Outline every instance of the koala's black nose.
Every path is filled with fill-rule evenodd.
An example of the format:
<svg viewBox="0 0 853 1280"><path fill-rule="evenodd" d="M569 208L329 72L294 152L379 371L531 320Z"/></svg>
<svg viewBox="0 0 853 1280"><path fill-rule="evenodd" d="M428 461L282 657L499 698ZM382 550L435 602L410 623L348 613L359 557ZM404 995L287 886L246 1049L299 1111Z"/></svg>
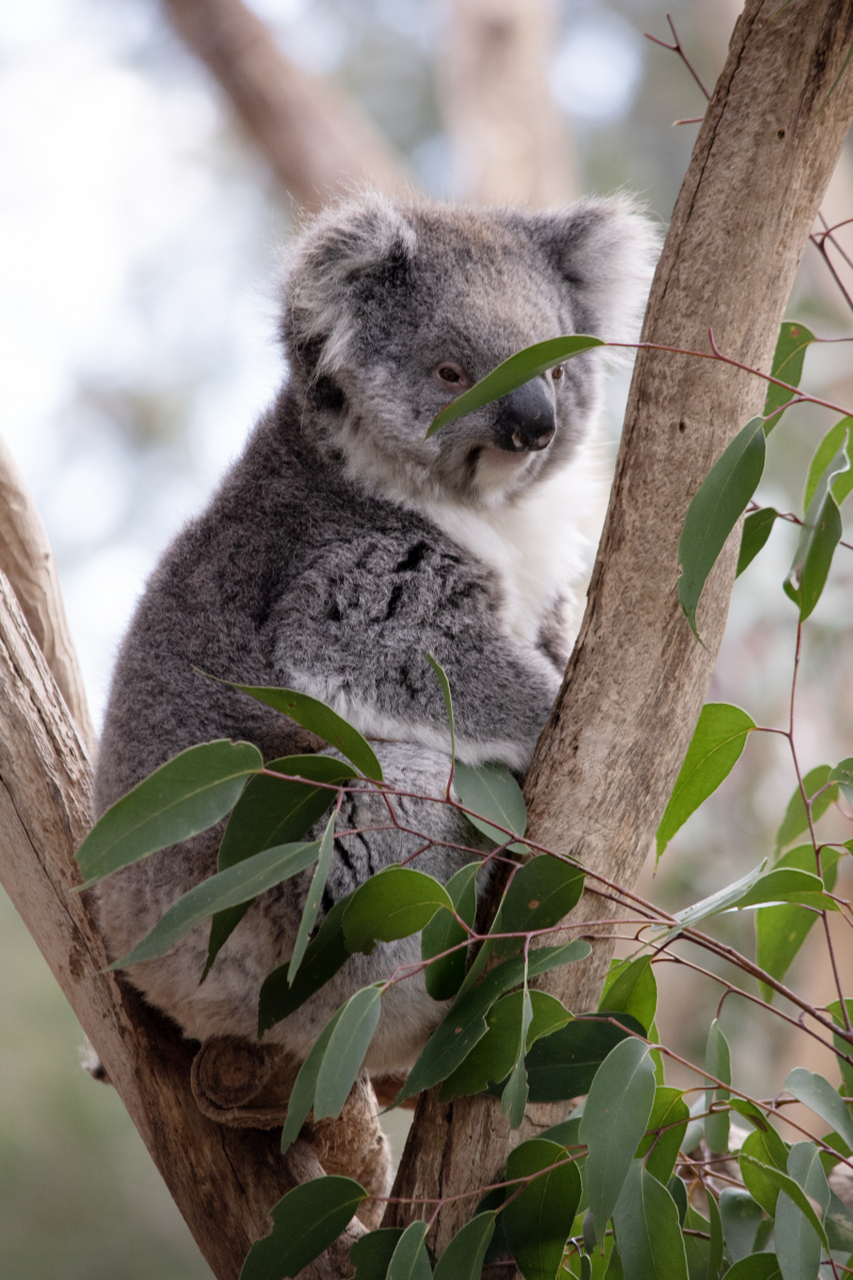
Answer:
<svg viewBox="0 0 853 1280"><path fill-rule="evenodd" d="M512 391L497 402L497 415L495 421L495 442L498 448L513 452L539 451L546 448L555 434L556 424L554 407L548 387L542 378L535 378Z"/></svg>

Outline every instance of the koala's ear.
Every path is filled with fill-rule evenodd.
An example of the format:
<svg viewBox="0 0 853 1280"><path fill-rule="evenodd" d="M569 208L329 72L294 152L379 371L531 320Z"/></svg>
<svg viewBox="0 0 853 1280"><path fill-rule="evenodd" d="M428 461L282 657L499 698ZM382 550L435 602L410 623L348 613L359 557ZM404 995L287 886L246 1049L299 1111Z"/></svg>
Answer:
<svg viewBox="0 0 853 1280"><path fill-rule="evenodd" d="M314 374L346 363L356 322L355 305L358 279L401 268L416 250L416 229L400 208L378 195L371 195L354 202L334 207L321 214L294 246L287 265L283 335L292 355L303 361L305 353L310 351Z"/></svg>
<svg viewBox="0 0 853 1280"><path fill-rule="evenodd" d="M529 235L571 288L577 330L611 340L636 340L661 242L660 230L628 198L614 197L608 199L584 201L565 209L532 214L525 219Z"/></svg>

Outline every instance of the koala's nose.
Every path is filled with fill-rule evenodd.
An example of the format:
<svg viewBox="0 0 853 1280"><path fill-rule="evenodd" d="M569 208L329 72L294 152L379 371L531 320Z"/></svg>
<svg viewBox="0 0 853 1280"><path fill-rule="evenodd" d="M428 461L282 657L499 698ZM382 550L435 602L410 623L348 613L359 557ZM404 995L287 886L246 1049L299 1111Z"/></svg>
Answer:
<svg viewBox="0 0 853 1280"><path fill-rule="evenodd" d="M543 378L535 378L512 391L497 402L498 411L495 422L496 445L502 449L513 452L539 451L546 448L555 434L556 427L555 412L550 392Z"/></svg>

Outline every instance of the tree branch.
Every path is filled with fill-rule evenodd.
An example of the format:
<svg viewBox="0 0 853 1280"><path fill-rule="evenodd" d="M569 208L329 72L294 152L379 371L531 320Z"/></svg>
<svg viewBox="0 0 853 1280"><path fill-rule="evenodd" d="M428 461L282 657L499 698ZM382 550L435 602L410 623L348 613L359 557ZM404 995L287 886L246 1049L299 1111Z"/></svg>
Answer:
<svg viewBox="0 0 853 1280"><path fill-rule="evenodd" d="M403 165L357 105L327 82L296 67L281 52L267 26L238 0L163 0L177 30L208 67L234 105L237 114L260 147L290 196L304 210L317 211L335 197L365 185L390 195L411 195L413 187Z"/></svg>
<svg viewBox="0 0 853 1280"><path fill-rule="evenodd" d="M588 608L560 696L537 749L527 782L531 838L629 887L635 882L687 748L710 680L728 609L738 547L732 538L706 588L699 624L705 646L697 644L676 602L677 544L688 502L712 462L748 418L761 410L765 388L757 378L721 364L643 350L638 356L604 535L590 586ZM645 341L681 346L705 345L710 325L722 351L749 365L768 368L793 277L853 114L853 76L847 74L825 101L853 38L853 0L779 6L778 0L748 0L697 140L654 283L644 334ZM403 1197L454 1195L495 1180L505 1161L510 1137L495 1100L475 1097L439 1107L434 1092L422 1098L394 1191ZM586 963L556 972L546 987L577 1012L595 1007L613 946L601 943ZM431 1239L439 1254L477 1201L448 1204ZM548 1108L531 1108L531 1126L551 1122ZM413 1214L407 1207L388 1215L401 1224ZM591 913L585 894L573 916Z"/></svg>

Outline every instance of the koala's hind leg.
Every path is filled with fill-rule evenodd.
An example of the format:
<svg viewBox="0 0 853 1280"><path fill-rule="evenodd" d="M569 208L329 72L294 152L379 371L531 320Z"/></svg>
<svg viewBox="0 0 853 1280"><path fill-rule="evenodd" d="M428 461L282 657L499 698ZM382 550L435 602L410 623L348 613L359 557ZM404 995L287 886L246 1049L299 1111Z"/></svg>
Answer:
<svg viewBox="0 0 853 1280"><path fill-rule="evenodd" d="M222 1036L207 1040L198 1051L192 1066L191 1085L198 1108L213 1122L236 1128L275 1128L284 1123L288 1101L300 1064L279 1047L254 1044L238 1037ZM338 1174L357 1179L373 1197L386 1196L390 1185L391 1159L389 1144L379 1124L377 1099L368 1077L357 1079L338 1119L315 1122L309 1120L302 1129L299 1146L308 1145L321 1167L309 1175ZM361 1205L357 1217L370 1229L378 1227L385 1205L372 1198ZM304 1181L301 1156L288 1153L285 1159L296 1181Z"/></svg>

